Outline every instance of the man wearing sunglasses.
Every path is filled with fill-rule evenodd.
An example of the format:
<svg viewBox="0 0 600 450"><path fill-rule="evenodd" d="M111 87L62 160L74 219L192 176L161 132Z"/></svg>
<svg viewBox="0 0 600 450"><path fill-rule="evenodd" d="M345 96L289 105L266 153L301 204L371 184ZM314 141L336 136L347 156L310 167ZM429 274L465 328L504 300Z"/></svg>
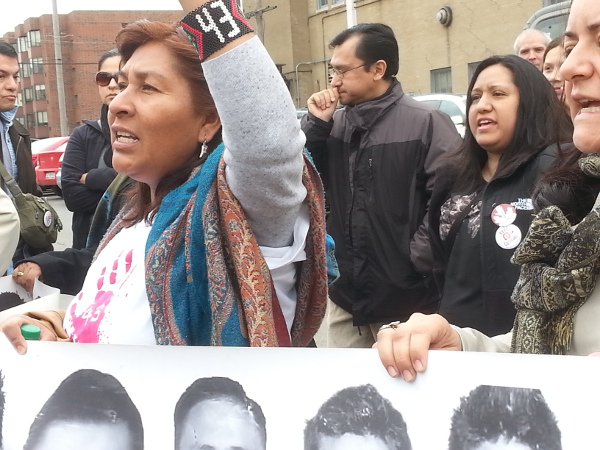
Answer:
<svg viewBox="0 0 600 450"><path fill-rule="evenodd" d="M390 318L405 320L414 312L435 312L438 296L434 284L414 269L409 247L414 246L414 257L427 260L430 253L423 221L434 180L435 170L444 152L459 148L461 139L448 116L405 95L399 82L395 77L399 68L398 44L391 28L383 24L358 24L338 34L329 44L333 52L331 63L333 75L330 88L312 95L308 101L308 113L301 124L307 138L307 147L323 177L330 209L328 231L336 242L336 254L341 276L331 288L327 319L329 347L369 347L374 343L378 327ZM338 102L346 108L337 109Z"/></svg>
<svg viewBox="0 0 600 450"><path fill-rule="evenodd" d="M0 40L0 130L2 150L0 155L1 161L10 175L16 180L22 192L37 195L43 194L36 181L35 171L32 160L30 134L15 118L18 108L16 102L19 85L19 66L17 53L13 46L6 42ZM53 248L36 249L32 248L21 239L13 259L18 260L26 256L33 255Z"/></svg>

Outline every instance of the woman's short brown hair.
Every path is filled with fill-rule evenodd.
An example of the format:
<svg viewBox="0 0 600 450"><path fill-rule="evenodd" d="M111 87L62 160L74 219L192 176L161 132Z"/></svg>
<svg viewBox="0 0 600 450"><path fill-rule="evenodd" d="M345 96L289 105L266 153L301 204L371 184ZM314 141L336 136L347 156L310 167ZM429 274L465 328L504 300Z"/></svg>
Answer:
<svg viewBox="0 0 600 450"><path fill-rule="evenodd" d="M117 34L116 43L121 55L121 64L124 65L132 56L137 49L143 45L153 42L158 42L167 47L177 60L179 65L178 69L181 74L189 83L194 106L199 114L205 114L216 113L216 108L204 76L198 53L187 37L182 28L177 24L170 25L165 23L146 20L140 20L128 25Z"/></svg>
<svg viewBox="0 0 600 450"><path fill-rule="evenodd" d="M189 40L181 27L177 24L170 25L165 23L141 20L130 24L118 32L116 39L117 47L121 55L121 66L125 64L139 47L152 42L158 42L165 46L177 60L179 73L187 80L189 87L189 93L196 112L201 115L218 115L215 104L209 90L202 68L197 51ZM151 199L149 186L139 182L131 193L130 209L125 219L132 224L144 220L151 220L163 197L169 192L184 183L189 177L193 169L202 162L198 157L201 148L199 143L198 154L194 155L187 161L182 161L179 169L163 178L157 185L154 200ZM222 139L220 130L207 145L211 151L219 145Z"/></svg>

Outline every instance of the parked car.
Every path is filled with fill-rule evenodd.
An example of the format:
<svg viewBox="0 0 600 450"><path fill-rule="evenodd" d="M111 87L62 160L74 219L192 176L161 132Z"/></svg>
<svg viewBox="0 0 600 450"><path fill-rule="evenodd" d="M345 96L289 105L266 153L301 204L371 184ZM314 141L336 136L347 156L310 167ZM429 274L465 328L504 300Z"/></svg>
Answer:
<svg viewBox="0 0 600 450"><path fill-rule="evenodd" d="M62 165L64 157L64 151L63 153L60 157L59 162L59 167L57 172L56 173L56 181L58 189L62 192ZM66 149L66 144L63 144L65 147Z"/></svg>
<svg viewBox="0 0 600 450"><path fill-rule="evenodd" d="M36 175L36 182L43 188L50 188L56 193L60 195L61 191L56 182L56 175L61 163L59 162L65 150L69 137L60 137L41 139L32 143L32 159L34 164Z"/></svg>
<svg viewBox="0 0 600 450"><path fill-rule="evenodd" d="M299 120L301 120L304 116L304 115L308 114L308 108L296 108L297 118Z"/></svg>
<svg viewBox="0 0 600 450"><path fill-rule="evenodd" d="M448 115L454 123L459 134L464 138L466 123L467 125L466 108L466 95L460 94L429 94L414 96L414 99L435 107Z"/></svg>
<svg viewBox="0 0 600 450"><path fill-rule="evenodd" d="M544 32L553 39L564 33L566 27L570 5L571 1L563 1L542 8L535 12L529 19L525 25L524 29L530 28L534 28Z"/></svg>

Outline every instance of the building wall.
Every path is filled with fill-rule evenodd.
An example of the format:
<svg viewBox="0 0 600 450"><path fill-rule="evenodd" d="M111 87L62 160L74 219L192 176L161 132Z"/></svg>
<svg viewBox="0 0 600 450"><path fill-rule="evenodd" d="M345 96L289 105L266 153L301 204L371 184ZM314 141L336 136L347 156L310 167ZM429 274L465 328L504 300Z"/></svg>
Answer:
<svg viewBox="0 0 600 450"><path fill-rule="evenodd" d="M493 54L510 53L515 38L531 14L544 5L542 0L355 0L357 22L385 22L393 28L399 41L400 53L400 71L398 75L406 92L423 93L432 91L430 70L451 67L452 92L465 93L468 85L468 64L477 62ZM310 95L327 87L329 71L326 60L332 55L327 43L346 26L346 10L344 1L317 9L318 0L244 0L243 7L252 25L258 32L275 63L281 65L282 74L290 87L290 93L298 107L305 106ZM87 118L97 119L100 105L94 78L98 56L114 46L114 37L123 25L143 17L171 23L181 18L181 11L75 11L60 18L64 78L69 132ZM6 34L3 39L13 42L31 30L41 30L41 45L20 54L21 63L26 64L33 58L41 57L44 63L44 73L22 79L22 89L42 83L46 85L46 100L24 102L18 117L47 110L48 126L30 127L33 137L60 136L60 129L51 15L45 15L38 18L31 18L15 28L15 32ZM445 5L452 7L453 21L449 27L444 27L436 20L436 13Z"/></svg>
<svg viewBox="0 0 600 450"><path fill-rule="evenodd" d="M276 64L281 65L282 74L288 83L292 97L296 97L297 90L295 73L297 64L311 60L310 48L307 44L310 39L308 25L308 10L304 1L278 0L244 0L243 4L245 13L250 23L264 43L270 55ZM305 92L310 88L310 78L301 79ZM261 14L256 12L262 9L267 9ZM302 70L304 66L300 66L297 70Z"/></svg>
<svg viewBox="0 0 600 450"><path fill-rule="evenodd" d="M400 71L398 75L406 92L423 93L432 92L430 73L432 69L452 67L452 92L465 93L468 86L468 64L479 61L494 54L512 53L514 40L531 14L543 6L543 0L355 0L357 22L384 22L393 28L399 42L400 56ZM317 10L317 0L305 0L308 11L309 44L312 62L331 57L328 41L346 27L346 14L345 1L333 6L333 0L329 0L329 7ZM315 63L310 66L311 73L300 73L300 79L308 77L310 82L302 82L301 101L303 106L309 94L323 89L327 86L328 72L327 63ZM436 18L436 13L445 5L452 7L453 21L449 27L442 26ZM304 90L307 83L310 91Z"/></svg>
<svg viewBox="0 0 600 450"><path fill-rule="evenodd" d="M32 88L36 85L45 85L46 99L26 101L23 95L22 104L17 117L26 123L33 138L61 136L60 117L56 79L56 69L59 64L63 71L68 133L81 124L83 119L98 119L101 105L97 87L94 81L98 58L106 51L115 47L115 36L125 24L144 18L171 23L181 19L181 11L75 11L69 14L59 16L61 39L62 62L55 59L52 20L52 15L45 15L35 18L30 18L16 27L15 31L4 35L2 39L15 44L19 37L24 37L32 30L40 30L40 45L30 47L25 51L19 53L21 68L21 94L28 88ZM31 63L32 59L41 56L43 63L43 72L25 77L24 65ZM48 119L48 126L35 126L26 118L45 111Z"/></svg>

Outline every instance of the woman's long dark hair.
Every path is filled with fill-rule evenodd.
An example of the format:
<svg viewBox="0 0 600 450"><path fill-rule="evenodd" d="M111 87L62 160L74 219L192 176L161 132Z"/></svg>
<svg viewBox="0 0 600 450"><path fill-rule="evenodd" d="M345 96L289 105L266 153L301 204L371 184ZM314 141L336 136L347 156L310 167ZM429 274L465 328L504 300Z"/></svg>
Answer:
<svg viewBox="0 0 600 450"><path fill-rule="evenodd" d="M523 161L528 159L543 149L551 145L571 142L573 130L572 123L548 82L540 71L531 63L515 55L506 55L502 56L493 56L482 61L476 69L469 86L467 96L467 113L472 105L472 90L479 75L487 68L498 64L508 69L513 75L513 82L517 86L520 96L514 133L507 147L501 157L494 178L501 177L512 172ZM463 143L459 149L448 157L455 166L458 173L454 187L457 192L472 193L482 182L481 171L487 160L487 153L477 142L469 126L467 126Z"/></svg>

